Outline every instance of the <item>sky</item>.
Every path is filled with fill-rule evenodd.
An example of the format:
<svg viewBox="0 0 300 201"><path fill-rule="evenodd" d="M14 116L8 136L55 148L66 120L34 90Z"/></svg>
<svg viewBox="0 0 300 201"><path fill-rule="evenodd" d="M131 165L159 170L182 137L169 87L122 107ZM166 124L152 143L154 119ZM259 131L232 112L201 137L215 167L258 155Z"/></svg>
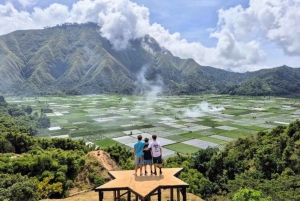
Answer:
<svg viewBox="0 0 300 201"><path fill-rule="evenodd" d="M161 46L171 51L173 55L184 59L191 58L201 65L214 67L236 72L254 71L265 68L271 68L286 65L292 67L300 67L300 26L298 22L300 18L300 0L233 0L229 1L219 0L59 0L0 0L0 35L6 34L16 30L37 29L67 22L75 22L82 23L91 21L100 24L99 34L109 40L115 50L120 51L130 48L130 40L138 38L148 34L154 38Z"/></svg>

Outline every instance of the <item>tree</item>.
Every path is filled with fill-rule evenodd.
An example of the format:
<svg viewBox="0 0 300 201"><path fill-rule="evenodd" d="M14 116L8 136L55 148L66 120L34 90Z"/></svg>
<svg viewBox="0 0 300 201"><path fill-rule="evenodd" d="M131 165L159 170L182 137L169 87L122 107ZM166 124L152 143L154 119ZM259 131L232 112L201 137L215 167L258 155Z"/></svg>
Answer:
<svg viewBox="0 0 300 201"><path fill-rule="evenodd" d="M260 191L252 190L254 189L245 188L244 189L240 189L235 195L234 194L233 201L268 201L268 199L263 198L261 195Z"/></svg>

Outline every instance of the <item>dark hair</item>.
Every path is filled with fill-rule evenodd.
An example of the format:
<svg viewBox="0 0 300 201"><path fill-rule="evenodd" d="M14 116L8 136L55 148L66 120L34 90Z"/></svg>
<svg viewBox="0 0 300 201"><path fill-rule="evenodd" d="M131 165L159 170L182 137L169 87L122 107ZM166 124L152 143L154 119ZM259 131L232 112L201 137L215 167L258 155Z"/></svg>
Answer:
<svg viewBox="0 0 300 201"><path fill-rule="evenodd" d="M140 135L138 135L137 138L139 141L142 140L142 136Z"/></svg>
<svg viewBox="0 0 300 201"><path fill-rule="evenodd" d="M145 138L144 141L147 142L150 140L147 138Z"/></svg>
<svg viewBox="0 0 300 201"><path fill-rule="evenodd" d="M158 137L156 135L152 135L152 139L154 140Z"/></svg>

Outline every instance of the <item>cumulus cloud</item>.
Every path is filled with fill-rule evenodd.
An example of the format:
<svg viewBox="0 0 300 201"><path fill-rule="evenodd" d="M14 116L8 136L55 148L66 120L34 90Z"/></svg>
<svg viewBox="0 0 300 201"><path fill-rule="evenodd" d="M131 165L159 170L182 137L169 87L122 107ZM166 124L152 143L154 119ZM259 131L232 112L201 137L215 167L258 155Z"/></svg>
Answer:
<svg viewBox="0 0 300 201"><path fill-rule="evenodd" d="M287 55L300 56L300 26L298 26L297 21L300 17L300 0L250 0L249 7L245 8L239 5L226 10L222 9L218 11L219 22L214 29L211 29L210 37L217 39L216 47L206 47L197 42L189 42L181 37L180 32L171 33L161 25L157 23L150 24L149 19L149 9L127 0L81 0L68 7L64 5L55 3L44 9L35 7L32 12L23 11L19 11L10 3L0 4L0 34L5 34L15 30L24 29L34 29L69 22L75 22L82 23L91 21L99 24L100 28L99 33L110 41L114 49L119 50L124 50L130 46L130 41L148 34L156 39L160 45L171 51L174 55L183 58L192 58L202 65L208 65L238 71L240 67L252 66L264 60L268 56L262 49L262 45L268 43L274 43L284 51ZM18 0L25 7L31 5L36 1L33 0Z"/></svg>
<svg viewBox="0 0 300 201"><path fill-rule="evenodd" d="M221 30L228 29L240 40L251 39L255 38L276 43L287 54L300 56L300 28L298 25L298 19L300 19L300 0L250 0L248 8L243 8L239 6L225 10L219 10L219 20L218 24Z"/></svg>
<svg viewBox="0 0 300 201"><path fill-rule="evenodd" d="M18 0L18 1L24 8L32 6L35 4L36 4L36 0Z"/></svg>

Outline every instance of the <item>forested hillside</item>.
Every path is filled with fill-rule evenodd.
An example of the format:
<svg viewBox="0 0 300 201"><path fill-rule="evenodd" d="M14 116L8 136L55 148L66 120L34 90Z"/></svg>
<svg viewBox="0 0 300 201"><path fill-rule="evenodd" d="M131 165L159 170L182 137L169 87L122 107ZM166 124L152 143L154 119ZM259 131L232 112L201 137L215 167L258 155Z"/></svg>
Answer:
<svg viewBox="0 0 300 201"><path fill-rule="evenodd" d="M300 72L299 68L295 69L284 66L277 68L266 70L253 78L245 82L237 85L230 86L220 91L224 94L237 95L252 95L256 96L267 95L300 95Z"/></svg>
<svg viewBox="0 0 300 201"><path fill-rule="evenodd" d="M5 201L33 201L45 198L59 198L68 196L69 190L76 186L76 179L89 181L91 185L99 185L105 181L99 175L99 169L100 165L97 161L86 155L89 149L86 145L84 141L77 141L69 139L45 139L32 137L35 133L35 129L46 125L42 122L49 122L46 116L36 114L32 115L28 107L26 108L7 104L2 96L0 96L0 189L0 200ZM80 173L82 178L77 178Z"/></svg>

